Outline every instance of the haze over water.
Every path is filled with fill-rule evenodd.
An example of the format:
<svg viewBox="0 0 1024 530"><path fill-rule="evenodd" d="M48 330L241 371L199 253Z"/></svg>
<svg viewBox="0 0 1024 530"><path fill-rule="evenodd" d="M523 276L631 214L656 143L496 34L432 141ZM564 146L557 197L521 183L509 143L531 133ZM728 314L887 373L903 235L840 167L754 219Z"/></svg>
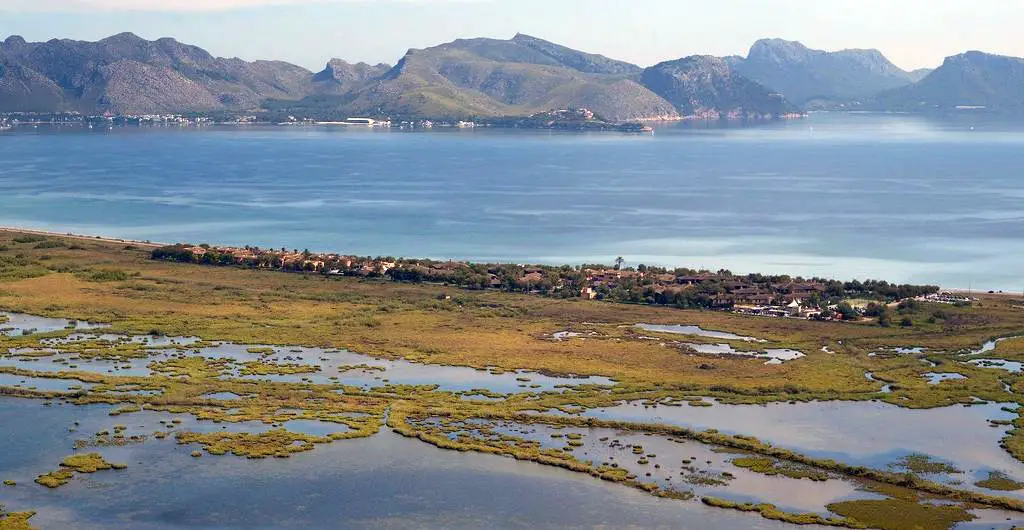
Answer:
<svg viewBox="0 0 1024 530"><path fill-rule="evenodd" d="M1024 290L1024 207L1024 127L967 119L936 121L914 116L816 114L804 120L746 128L675 125L658 128L654 135L586 134L498 130L417 132L287 127L228 129L123 128L107 131L39 126L0 134L0 225L169 242L186 241L328 250L354 254L551 263L611 262L621 254L632 266L640 263L851 278L873 278L974 289Z"/></svg>

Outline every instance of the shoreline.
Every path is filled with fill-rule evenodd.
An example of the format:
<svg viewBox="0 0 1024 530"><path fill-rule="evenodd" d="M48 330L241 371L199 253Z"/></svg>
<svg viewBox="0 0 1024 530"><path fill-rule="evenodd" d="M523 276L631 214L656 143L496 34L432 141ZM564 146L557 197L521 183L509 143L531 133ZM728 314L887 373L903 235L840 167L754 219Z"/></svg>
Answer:
<svg viewBox="0 0 1024 530"><path fill-rule="evenodd" d="M392 121L382 118L379 123L436 121L449 124L430 127L410 127L415 130L446 129L519 129L523 130L596 132L601 131L616 132L634 132L627 129L631 124L652 125L656 126L683 123L713 123L722 122L732 124L801 121L809 116L805 113L790 113L776 116L687 115L671 117L667 116L651 116L634 118L624 121L604 122L599 128L515 125L504 124L499 120L512 118L497 116L480 121L470 122L473 126L463 127L456 125L464 121L457 118L423 118ZM272 121L195 121L191 118L185 121L135 121L139 116L117 116L115 120L130 120L126 122L119 122L119 126L133 125L142 126L193 128L222 127L301 127L332 128L343 127L373 129L388 129L401 127L311 119L307 121L280 122ZM10 123L9 130L27 127L51 126L91 128L90 124L101 120L99 116L82 116L81 120L65 121L34 119ZM7 113L0 116L9 116L20 113ZM528 115L519 119L530 119ZM114 125L108 121L105 125Z"/></svg>
<svg viewBox="0 0 1024 530"><path fill-rule="evenodd" d="M43 230L9 226L0 226L0 232L13 233L20 233L32 235L44 236L59 237L83 241L96 241L110 243L122 243L135 245L154 249L163 246L169 245L170 243L137 240L100 236L98 235L94 236L69 232L63 233L50 230Z"/></svg>
<svg viewBox="0 0 1024 530"><path fill-rule="evenodd" d="M138 240L96 235L78 234L71 232L61 232L12 226L0 226L0 232L15 233L20 233L43 236L60 237L83 241L97 241L101 242L130 244L151 249L173 245L177 243L157 242L149 240ZM1024 297L1024 293L1017 291L995 289L991 290L974 290L962 288L939 286L942 292L947 292L960 295L1010 297L1019 295ZM836 277L831 280L838 280Z"/></svg>

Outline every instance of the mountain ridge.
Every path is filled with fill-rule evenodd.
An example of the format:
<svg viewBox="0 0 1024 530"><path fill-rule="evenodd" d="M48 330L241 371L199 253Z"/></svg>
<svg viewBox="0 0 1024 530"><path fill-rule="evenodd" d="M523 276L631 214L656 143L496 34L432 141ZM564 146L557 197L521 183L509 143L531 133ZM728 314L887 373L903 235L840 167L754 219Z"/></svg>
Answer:
<svg viewBox="0 0 1024 530"><path fill-rule="evenodd" d="M913 80L911 74L894 65L878 49L847 49L831 52L809 48L800 42L776 39L759 39L751 47L746 58L731 56L730 61L736 70L753 79L780 92L793 102L802 105L814 100L844 102L865 99L883 91L911 84Z"/></svg>
<svg viewBox="0 0 1024 530"><path fill-rule="evenodd" d="M299 97L305 94L306 79L312 72L282 61L259 61L247 62L237 58L216 58L201 48L168 38L148 41L130 33L121 33L95 42L55 39L42 43L29 43L19 37L10 37L0 44L0 60L5 66L20 66L21 78L41 76L51 81L44 96L61 100L63 108L50 110L72 110L92 112L139 113L251 108L268 97ZM8 92L0 92L0 108L7 107Z"/></svg>
<svg viewBox="0 0 1024 530"><path fill-rule="evenodd" d="M1022 76L1019 59L974 52L951 56L936 70L905 71L892 64L880 51L868 48L828 52L783 39L758 39L745 56L718 57L695 55L643 67L601 55L584 52L518 32L511 39L469 38L409 51L394 65L357 63L332 58L318 73L286 62L216 57L200 47L167 38L150 41L126 31L94 42L66 39L32 42L14 34L0 42L0 112L64 112L135 114L206 112L266 113L334 119L357 115L420 118L511 117L585 107L608 121L667 120L693 117L770 118L807 108L860 108L926 111L978 105L997 111L1017 112L1024 104L1016 89Z"/></svg>
<svg viewBox="0 0 1024 530"><path fill-rule="evenodd" d="M875 104L878 108L909 111L930 111L945 112L961 109L972 109L1005 114L1024 115L1024 92L1020 89L1024 84L1024 59L978 51L970 51L947 57L941 65L915 84L878 94Z"/></svg>
<svg viewBox="0 0 1024 530"><path fill-rule="evenodd" d="M784 99L756 82L736 73L726 59L704 55L686 57L678 60L662 62L645 70L641 77L643 84L675 105L681 115L703 117L725 116L754 118L783 115L789 111Z"/></svg>

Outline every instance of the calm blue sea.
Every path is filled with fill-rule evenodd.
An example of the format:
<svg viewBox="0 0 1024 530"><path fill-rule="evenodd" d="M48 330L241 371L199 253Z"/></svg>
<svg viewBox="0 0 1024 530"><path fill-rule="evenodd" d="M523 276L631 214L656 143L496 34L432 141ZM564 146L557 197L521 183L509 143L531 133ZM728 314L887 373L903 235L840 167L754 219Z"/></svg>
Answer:
<svg viewBox="0 0 1024 530"><path fill-rule="evenodd" d="M914 116L818 113L805 120L754 127L666 126L651 135L553 133L491 130L414 132L272 127L240 129L139 129L23 128L0 134L0 224L167 242L188 241L331 250L360 254L550 263L611 262L621 254L630 265L640 263L851 278L875 278L977 289L1024 290L1024 127L976 120L936 121Z"/></svg>

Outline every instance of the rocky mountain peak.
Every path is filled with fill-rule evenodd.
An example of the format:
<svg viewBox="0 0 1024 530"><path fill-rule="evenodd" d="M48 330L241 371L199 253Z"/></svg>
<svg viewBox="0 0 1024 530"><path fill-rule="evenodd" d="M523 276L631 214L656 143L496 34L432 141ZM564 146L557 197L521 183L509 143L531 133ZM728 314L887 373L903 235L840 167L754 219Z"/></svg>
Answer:
<svg viewBox="0 0 1024 530"><path fill-rule="evenodd" d="M12 35L3 41L3 45L7 47L19 47L24 46L27 44L26 40L22 37L18 35Z"/></svg>
<svg viewBox="0 0 1024 530"><path fill-rule="evenodd" d="M811 54L811 50L798 41L792 41L776 38L769 39L760 39L753 44L748 53L748 60L764 61L778 64L806 62Z"/></svg>

